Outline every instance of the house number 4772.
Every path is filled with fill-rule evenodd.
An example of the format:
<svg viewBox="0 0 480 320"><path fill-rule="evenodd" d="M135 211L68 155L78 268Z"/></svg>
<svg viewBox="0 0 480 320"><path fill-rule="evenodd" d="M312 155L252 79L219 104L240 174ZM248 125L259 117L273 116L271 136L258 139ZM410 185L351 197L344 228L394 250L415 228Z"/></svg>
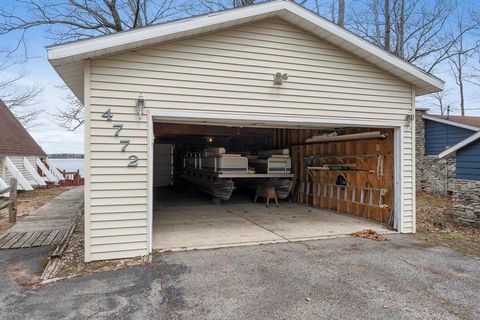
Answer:
<svg viewBox="0 0 480 320"><path fill-rule="evenodd" d="M138 165L138 158L136 155L132 155L128 157L129 161L127 165L127 167L137 167ZM113 129L116 129L114 136L119 138L120 133L123 128L123 124L122 124L117 123L112 125ZM103 118L107 120L108 121L112 121L113 115L110 108L104 112L101 116ZM120 140L120 144L122 144L121 152L125 152L130 143L130 140Z"/></svg>

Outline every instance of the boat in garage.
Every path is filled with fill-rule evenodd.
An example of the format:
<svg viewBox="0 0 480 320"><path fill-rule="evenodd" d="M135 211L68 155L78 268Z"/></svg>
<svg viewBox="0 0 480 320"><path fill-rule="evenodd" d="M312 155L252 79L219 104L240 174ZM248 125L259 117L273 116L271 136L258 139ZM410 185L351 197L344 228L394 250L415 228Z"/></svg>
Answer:
<svg viewBox="0 0 480 320"><path fill-rule="evenodd" d="M335 235L344 235L367 228L388 232L393 229L403 233L415 233L415 122L413 117L416 97L443 90L442 81L290 1L271 1L255 5L59 45L47 48L49 61L85 107L85 261L151 255L154 248L161 250L180 250L303 240ZM215 177L233 181L234 189L228 201L222 205L212 206L210 198L182 183L183 159L186 154L220 147L246 158L265 150L288 149L291 165L291 173L270 172L280 159L260 159L255 166L266 173L252 172L249 164L247 173L213 172ZM287 178L291 179L290 202L281 201L278 208L266 208L264 204L253 203L250 193L243 197L238 179ZM154 150L157 144L175 146L170 149L156 157ZM155 179L154 169L165 170Z"/></svg>

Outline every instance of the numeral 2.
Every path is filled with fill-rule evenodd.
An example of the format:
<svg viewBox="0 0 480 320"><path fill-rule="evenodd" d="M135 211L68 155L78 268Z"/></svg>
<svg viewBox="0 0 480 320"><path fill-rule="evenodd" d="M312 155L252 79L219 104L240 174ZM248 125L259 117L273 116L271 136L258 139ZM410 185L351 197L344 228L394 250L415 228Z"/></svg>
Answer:
<svg viewBox="0 0 480 320"><path fill-rule="evenodd" d="M115 137L118 137L120 132L123 128L123 124L113 124L113 128L116 129L117 129L115 133Z"/></svg>
<svg viewBox="0 0 480 320"><path fill-rule="evenodd" d="M130 161L127 166L130 167L137 167L138 165L138 157L134 155L131 155L129 158Z"/></svg>
<svg viewBox="0 0 480 320"><path fill-rule="evenodd" d="M108 120L106 121L111 121L113 116L112 112L111 114L111 110L110 107L107 111L102 114L102 118L106 118Z"/></svg>
<svg viewBox="0 0 480 320"><path fill-rule="evenodd" d="M130 143L130 140L122 140L121 139L120 144L123 144L124 145L121 150L123 152L125 152L127 147Z"/></svg>

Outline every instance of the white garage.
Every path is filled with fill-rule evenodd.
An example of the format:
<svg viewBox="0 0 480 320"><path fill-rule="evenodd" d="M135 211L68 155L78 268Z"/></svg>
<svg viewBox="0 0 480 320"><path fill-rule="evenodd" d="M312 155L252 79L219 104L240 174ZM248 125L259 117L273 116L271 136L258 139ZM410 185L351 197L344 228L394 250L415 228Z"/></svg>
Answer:
<svg viewBox="0 0 480 320"><path fill-rule="evenodd" d="M86 261L148 255L155 250L178 250L304 240L341 235L367 228L381 231L394 230L404 233L415 233L414 168L414 97L441 90L444 82L289 1L274 1L257 5L52 47L48 49L49 61L85 106L85 156L86 160L85 203L85 257ZM279 198L282 190L269 184L279 180L289 185L278 206L252 202L254 194L273 189ZM279 159L288 159L289 165L280 172L272 172L270 164ZM211 185L228 187L228 197L212 192Z"/></svg>

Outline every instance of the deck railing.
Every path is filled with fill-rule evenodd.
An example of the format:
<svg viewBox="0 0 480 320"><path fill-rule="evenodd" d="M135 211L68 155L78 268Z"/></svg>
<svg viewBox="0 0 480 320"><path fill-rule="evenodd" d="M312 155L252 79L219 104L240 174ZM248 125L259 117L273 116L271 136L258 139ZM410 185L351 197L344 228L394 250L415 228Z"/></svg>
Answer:
<svg viewBox="0 0 480 320"><path fill-rule="evenodd" d="M13 178L13 179L10 180L10 185L6 187L0 189L0 195L3 195L8 194L8 197L3 202L0 202L0 210L8 207L9 213L9 223L14 223L16 222L17 212L17 180Z"/></svg>
<svg viewBox="0 0 480 320"><path fill-rule="evenodd" d="M80 174L79 170L78 170L74 172L68 172L64 170L59 170L65 179L60 181L59 180L59 185L64 186L77 186L84 185L84 179Z"/></svg>

